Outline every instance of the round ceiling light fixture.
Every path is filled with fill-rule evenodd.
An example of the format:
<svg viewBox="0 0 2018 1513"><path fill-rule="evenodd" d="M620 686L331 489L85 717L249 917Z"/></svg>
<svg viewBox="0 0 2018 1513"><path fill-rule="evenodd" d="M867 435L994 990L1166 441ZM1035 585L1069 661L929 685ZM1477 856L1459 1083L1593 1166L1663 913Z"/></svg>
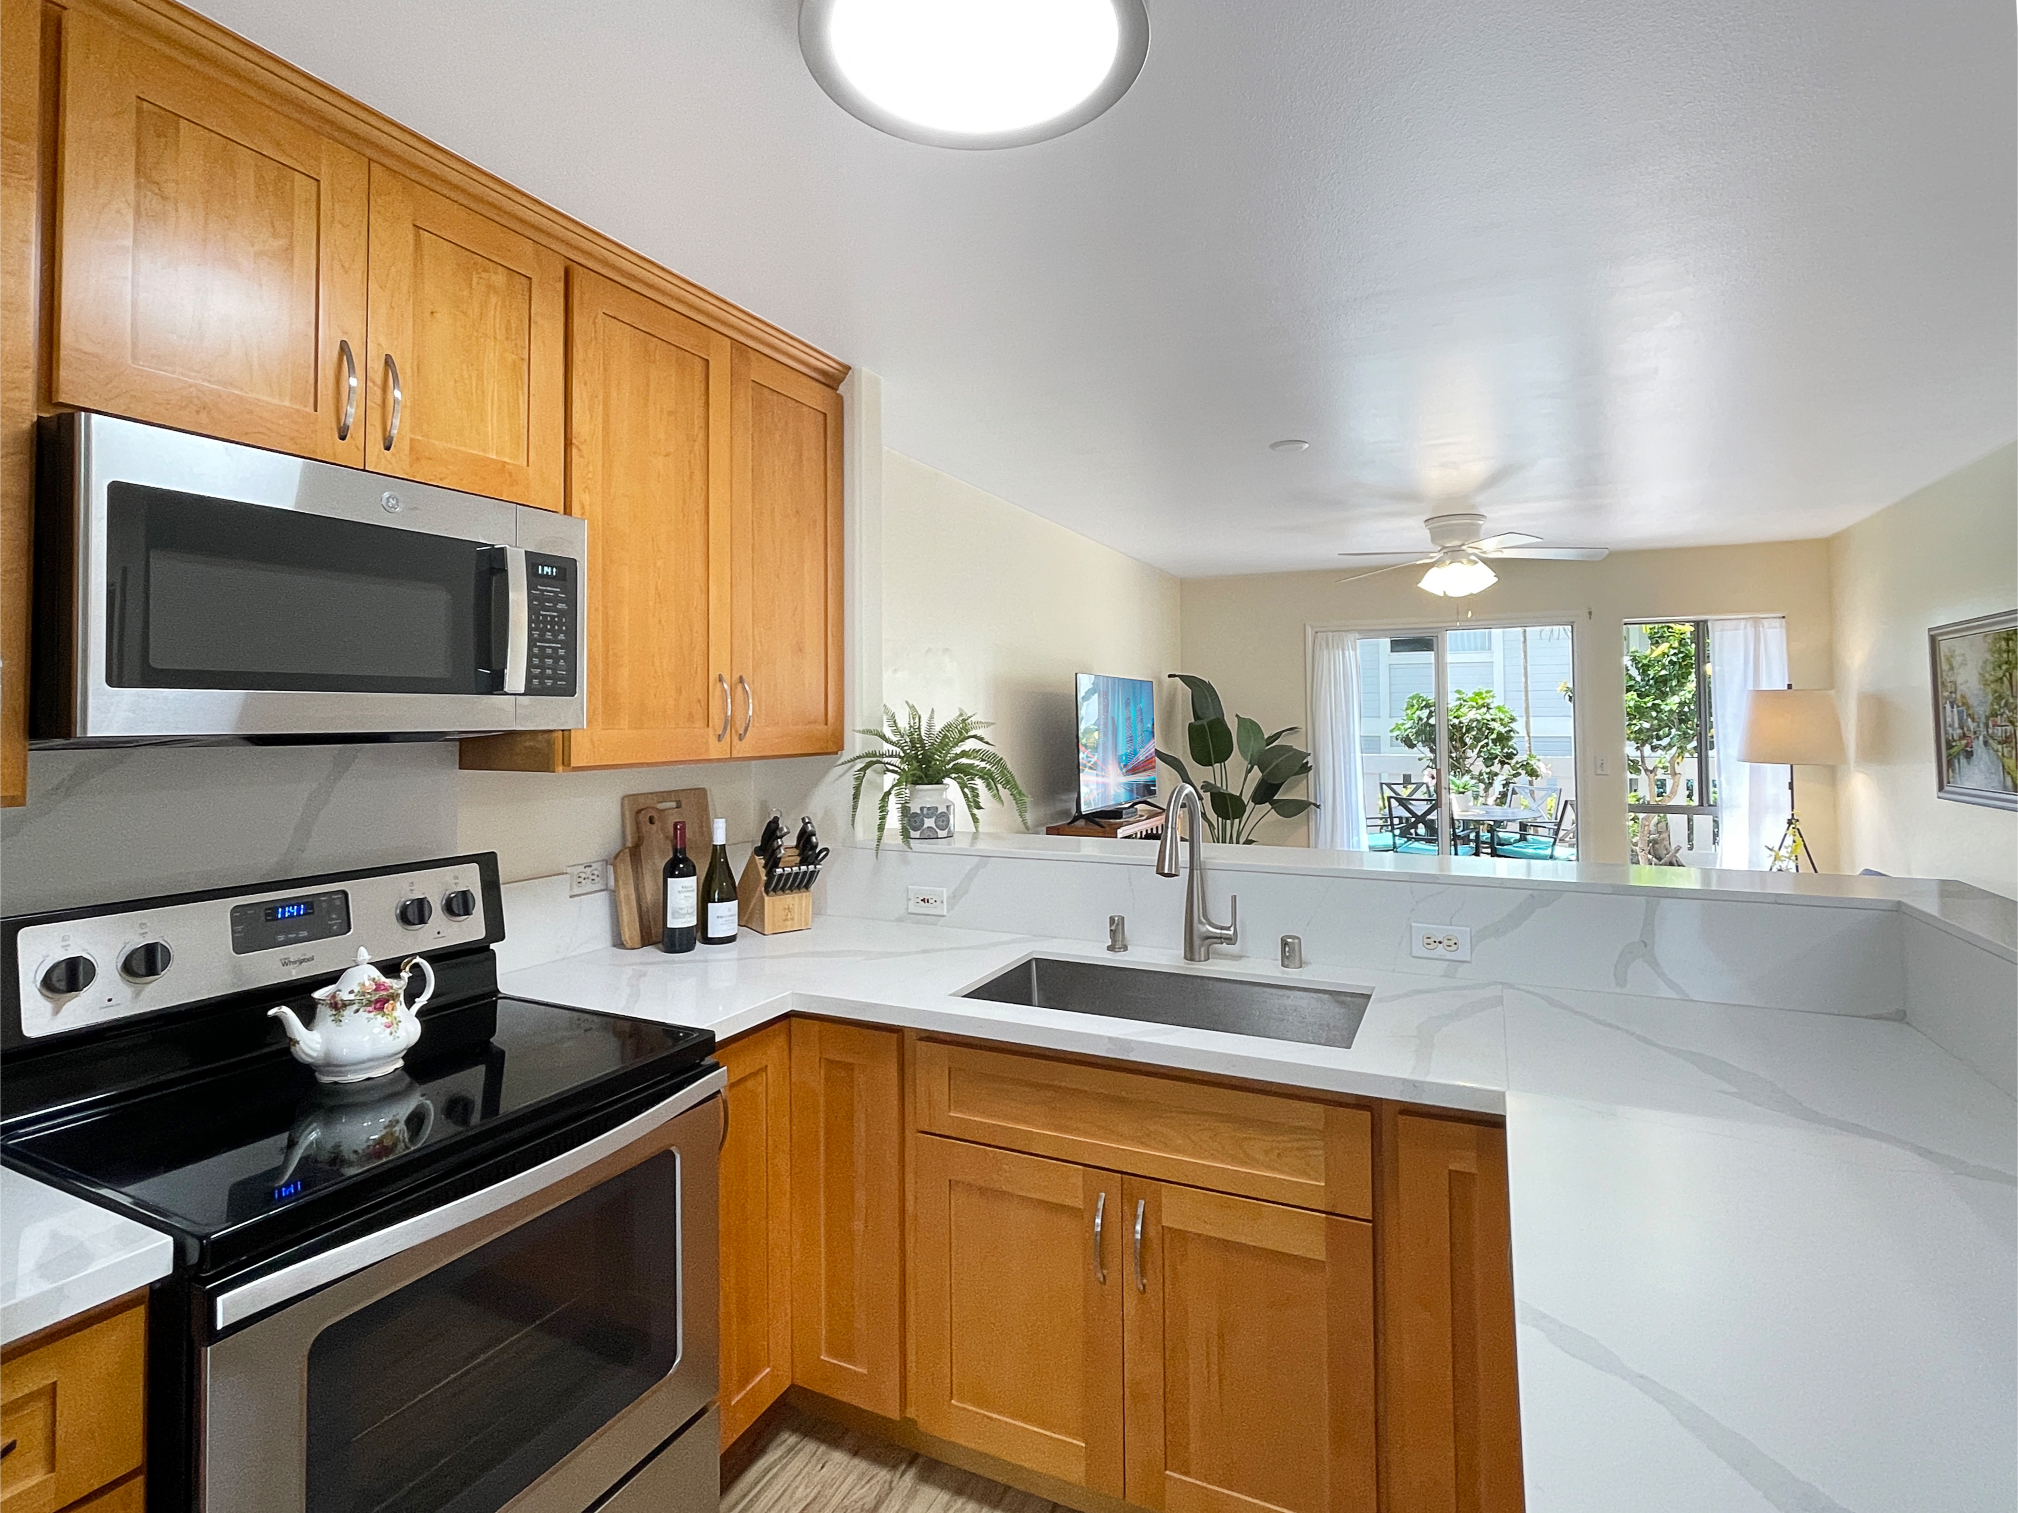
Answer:
<svg viewBox="0 0 2018 1513"><path fill-rule="evenodd" d="M1445 550L1419 581L1420 588L1433 594L1451 598L1466 597L1483 591L1497 582L1497 576L1489 566L1477 556L1466 550Z"/></svg>
<svg viewBox="0 0 2018 1513"><path fill-rule="evenodd" d="M1307 439L1285 438L1270 443L1270 450L1280 453L1302 452L1310 448L1310 443Z"/></svg>
<svg viewBox="0 0 2018 1513"><path fill-rule="evenodd" d="M973 149L1021 146L1063 135L1098 117L1123 96L1139 74L1148 49L1148 19L1142 0L802 0L799 29L802 53L816 81L844 109L880 131L926 145Z"/></svg>

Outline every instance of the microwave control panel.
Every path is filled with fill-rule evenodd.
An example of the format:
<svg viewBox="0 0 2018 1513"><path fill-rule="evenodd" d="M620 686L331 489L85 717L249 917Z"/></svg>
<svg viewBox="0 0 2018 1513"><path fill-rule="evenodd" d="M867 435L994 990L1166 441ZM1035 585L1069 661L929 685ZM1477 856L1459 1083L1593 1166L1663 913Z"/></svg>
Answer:
<svg viewBox="0 0 2018 1513"><path fill-rule="evenodd" d="M528 665L524 693L534 696L575 697L578 683L578 648L576 642L579 564L574 559L528 551L526 555L526 578L529 601Z"/></svg>

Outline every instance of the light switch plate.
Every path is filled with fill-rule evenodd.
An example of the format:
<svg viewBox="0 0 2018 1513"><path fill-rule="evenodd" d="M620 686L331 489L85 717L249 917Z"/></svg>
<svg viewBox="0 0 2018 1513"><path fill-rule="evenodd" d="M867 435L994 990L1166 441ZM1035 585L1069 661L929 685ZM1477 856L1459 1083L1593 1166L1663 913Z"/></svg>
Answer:
<svg viewBox="0 0 2018 1513"><path fill-rule="evenodd" d="M907 912L916 915L946 916L948 911L947 895L944 890L934 887L910 886L907 890Z"/></svg>
<svg viewBox="0 0 2018 1513"><path fill-rule="evenodd" d="M1410 956L1419 959L1466 962L1471 961L1471 946L1468 926L1410 923Z"/></svg>

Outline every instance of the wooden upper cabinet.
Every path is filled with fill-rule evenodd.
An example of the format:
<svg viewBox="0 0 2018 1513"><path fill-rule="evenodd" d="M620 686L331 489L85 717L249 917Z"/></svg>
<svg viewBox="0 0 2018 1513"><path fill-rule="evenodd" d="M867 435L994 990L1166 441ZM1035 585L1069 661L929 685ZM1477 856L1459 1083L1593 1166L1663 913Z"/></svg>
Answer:
<svg viewBox="0 0 2018 1513"><path fill-rule="evenodd" d="M732 598L735 755L749 757L838 753L843 740L843 503L841 398L837 391L739 344L734 351L733 390L734 445Z"/></svg>
<svg viewBox="0 0 2018 1513"><path fill-rule="evenodd" d="M911 1408L922 1430L1114 1497L1123 1493L1122 1300L1128 1281L1120 1177L1113 1173L919 1134L913 1141L912 1349Z"/></svg>
<svg viewBox="0 0 2018 1513"><path fill-rule="evenodd" d="M1125 1185L1126 1499L1141 1506L1176 1513L1246 1513L1265 1508L1291 1513L1374 1513L1376 1501L1373 1237L1367 1222L1130 1177ZM1413 1513L1418 1505L1403 1499L1389 1505Z"/></svg>
<svg viewBox="0 0 2018 1513"><path fill-rule="evenodd" d="M792 1371L791 1307L790 1026L783 1020L718 1047L715 1056L727 1072L727 1125L720 1161L720 1385L721 1443L725 1448L741 1435L789 1385Z"/></svg>
<svg viewBox="0 0 2018 1513"><path fill-rule="evenodd" d="M1383 1308L1383 1471L1390 1506L1428 1513L1516 1513L1524 1506L1504 1130L1440 1117L1393 1115L1386 1143L1391 1152L1382 1217L1385 1288Z"/></svg>
<svg viewBox="0 0 2018 1513"><path fill-rule="evenodd" d="M902 1262L903 1248L901 1032L819 1020L793 1019L791 1027L792 1106L794 1382L892 1419L902 1413Z"/></svg>
<svg viewBox="0 0 2018 1513"><path fill-rule="evenodd" d="M690 762L728 753L729 571L730 339L597 275L574 269L570 286L570 512L588 521L587 728L566 736L566 765L582 767Z"/></svg>
<svg viewBox="0 0 2018 1513"><path fill-rule="evenodd" d="M56 403L95 409L356 466L364 462L369 171L364 158L246 94L153 49L102 19L72 10L64 23L56 329L51 394ZM345 345L357 372L358 394L345 428L349 374Z"/></svg>
<svg viewBox="0 0 2018 1513"><path fill-rule="evenodd" d="M377 471L554 510L562 509L565 466L565 261L557 252L375 163L370 170L370 345L366 379L366 465Z"/></svg>

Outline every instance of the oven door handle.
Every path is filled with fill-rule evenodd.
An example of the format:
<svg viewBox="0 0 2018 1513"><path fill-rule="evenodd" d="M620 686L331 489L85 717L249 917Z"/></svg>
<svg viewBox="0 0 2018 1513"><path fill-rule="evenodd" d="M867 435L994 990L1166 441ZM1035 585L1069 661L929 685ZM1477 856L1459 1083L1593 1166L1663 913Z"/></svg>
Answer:
<svg viewBox="0 0 2018 1513"><path fill-rule="evenodd" d="M649 1110L556 1157L485 1188L215 1295L212 1303L214 1328L222 1331L271 1308L447 1234L534 1195L616 1153L726 1089L726 1071L718 1067Z"/></svg>
<svg viewBox="0 0 2018 1513"><path fill-rule="evenodd" d="M516 695L525 693L529 658L529 599L526 550L512 545L505 548L508 603L507 610L507 646L504 667L503 692Z"/></svg>

